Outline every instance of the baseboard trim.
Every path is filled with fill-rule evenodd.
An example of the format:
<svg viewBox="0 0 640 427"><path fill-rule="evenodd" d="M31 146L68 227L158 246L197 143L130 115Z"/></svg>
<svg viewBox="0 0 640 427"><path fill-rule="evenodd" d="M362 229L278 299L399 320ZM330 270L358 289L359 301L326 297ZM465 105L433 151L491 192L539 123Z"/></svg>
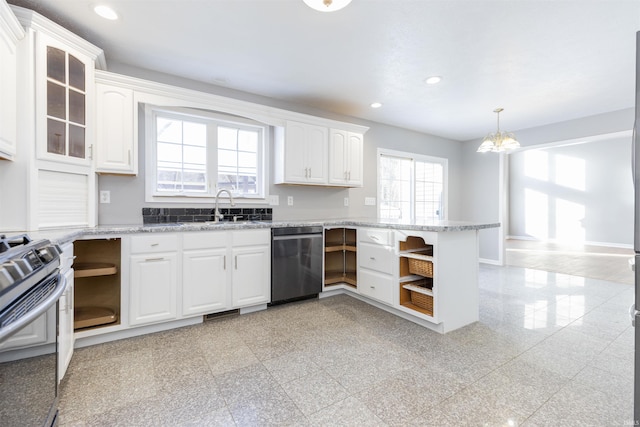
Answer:
<svg viewBox="0 0 640 427"><path fill-rule="evenodd" d="M606 242L585 241L581 243L582 245L589 246L609 247L613 248L628 249L633 249L633 244L625 244ZM554 239L549 239L545 240L539 239L529 236L514 236L510 235L505 238L508 239L513 240L532 241L536 241L544 243L548 243L561 244L568 243Z"/></svg>

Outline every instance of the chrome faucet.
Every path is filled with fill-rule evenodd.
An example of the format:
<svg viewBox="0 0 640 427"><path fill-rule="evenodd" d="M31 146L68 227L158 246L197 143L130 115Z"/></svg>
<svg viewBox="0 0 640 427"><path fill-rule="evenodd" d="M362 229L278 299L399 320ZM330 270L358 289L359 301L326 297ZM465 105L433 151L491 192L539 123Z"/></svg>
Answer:
<svg viewBox="0 0 640 427"><path fill-rule="evenodd" d="M221 193L226 192L229 196L230 201L230 205L231 207L235 206L234 200L232 195L230 191L226 189L220 189L217 193L215 197L214 223L215 222L219 222L219 220L223 219L224 215L220 214L219 207L219 197Z"/></svg>

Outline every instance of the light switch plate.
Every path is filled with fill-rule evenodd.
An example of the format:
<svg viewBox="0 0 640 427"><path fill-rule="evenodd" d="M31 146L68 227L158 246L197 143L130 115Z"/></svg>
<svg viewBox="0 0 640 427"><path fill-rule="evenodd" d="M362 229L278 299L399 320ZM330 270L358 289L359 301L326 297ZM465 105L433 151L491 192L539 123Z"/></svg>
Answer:
<svg viewBox="0 0 640 427"><path fill-rule="evenodd" d="M374 197L365 197L365 205L370 206L375 206L376 204L376 198Z"/></svg>
<svg viewBox="0 0 640 427"><path fill-rule="evenodd" d="M279 204L279 196L277 195L270 195L269 198L269 205L274 206L278 206Z"/></svg>
<svg viewBox="0 0 640 427"><path fill-rule="evenodd" d="M110 191L103 190L102 192L101 190L99 194L100 198L100 203L103 204L109 204L110 202Z"/></svg>
<svg viewBox="0 0 640 427"><path fill-rule="evenodd" d="M288 196L287 198L287 202L288 206L293 206L293 196Z"/></svg>

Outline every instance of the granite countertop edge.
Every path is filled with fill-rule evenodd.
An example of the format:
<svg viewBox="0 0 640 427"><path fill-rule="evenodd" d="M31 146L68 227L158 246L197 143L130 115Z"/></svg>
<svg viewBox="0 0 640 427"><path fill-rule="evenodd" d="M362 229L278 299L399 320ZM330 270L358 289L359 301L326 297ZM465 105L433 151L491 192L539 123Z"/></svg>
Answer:
<svg viewBox="0 0 640 427"><path fill-rule="evenodd" d="M44 229L28 233L33 239L44 238L61 245L89 236L98 236L121 235L143 233L155 233L205 231L241 230L291 227L312 226L333 227L346 226L380 228L394 230L405 230L435 232L454 232L486 229L499 227L500 223L489 223L453 221L444 221L437 224L422 224L378 221L374 219L335 219L333 220L291 220L269 221L243 222L236 223L232 222L210 223L182 223L152 224L104 225L87 228L66 228Z"/></svg>

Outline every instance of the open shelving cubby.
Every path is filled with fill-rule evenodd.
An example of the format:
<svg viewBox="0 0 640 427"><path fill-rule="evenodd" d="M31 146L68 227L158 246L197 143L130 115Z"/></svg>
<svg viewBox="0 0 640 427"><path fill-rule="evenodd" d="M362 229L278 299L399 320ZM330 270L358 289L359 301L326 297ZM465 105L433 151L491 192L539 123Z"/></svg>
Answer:
<svg viewBox="0 0 640 427"><path fill-rule="evenodd" d="M120 318L121 282L120 272L121 258L121 239L103 239L79 240L74 243L74 251L77 256L73 266L74 270L75 293L74 298L74 327L76 331L119 324Z"/></svg>
<svg viewBox="0 0 640 427"><path fill-rule="evenodd" d="M324 246L325 256L325 275L324 282L325 286L344 284L357 288L357 255L356 230L347 228L333 228L325 230L325 242Z"/></svg>
<svg viewBox="0 0 640 427"><path fill-rule="evenodd" d="M399 283L399 297L400 305L423 314L434 317L434 256L433 258L434 249L433 245L425 243L423 238L415 236L408 236L406 240L399 242L399 274L400 278Z"/></svg>

